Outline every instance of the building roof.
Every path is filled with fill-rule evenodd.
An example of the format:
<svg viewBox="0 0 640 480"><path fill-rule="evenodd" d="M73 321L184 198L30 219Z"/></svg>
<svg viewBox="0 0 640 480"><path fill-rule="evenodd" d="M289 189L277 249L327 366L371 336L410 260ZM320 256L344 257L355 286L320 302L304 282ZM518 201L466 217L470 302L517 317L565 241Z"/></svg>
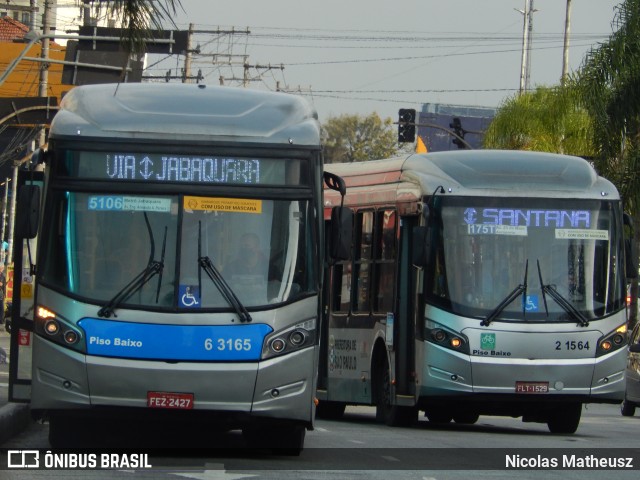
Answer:
<svg viewBox="0 0 640 480"><path fill-rule="evenodd" d="M29 27L16 20L9 16L2 16L0 19L0 42L12 42L13 40L20 39L24 38L26 34L29 30Z"/></svg>

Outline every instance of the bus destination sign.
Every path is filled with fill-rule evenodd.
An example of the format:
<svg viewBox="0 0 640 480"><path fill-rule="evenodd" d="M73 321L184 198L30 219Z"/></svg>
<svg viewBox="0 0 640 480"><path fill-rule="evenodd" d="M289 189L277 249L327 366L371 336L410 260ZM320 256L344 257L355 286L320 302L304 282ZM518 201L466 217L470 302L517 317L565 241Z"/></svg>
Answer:
<svg viewBox="0 0 640 480"><path fill-rule="evenodd" d="M266 184L282 185L287 182L287 171L300 172L300 160L286 160L270 158L246 158L222 156L190 156L168 154L80 152L80 156L74 162L75 177L120 181L137 181L159 183L188 183L211 184L256 185Z"/></svg>
<svg viewBox="0 0 640 480"><path fill-rule="evenodd" d="M105 155L105 171L109 178L127 180L150 180L160 182L233 183L252 184L260 184L260 161L255 159L201 157L135 155L131 154Z"/></svg>

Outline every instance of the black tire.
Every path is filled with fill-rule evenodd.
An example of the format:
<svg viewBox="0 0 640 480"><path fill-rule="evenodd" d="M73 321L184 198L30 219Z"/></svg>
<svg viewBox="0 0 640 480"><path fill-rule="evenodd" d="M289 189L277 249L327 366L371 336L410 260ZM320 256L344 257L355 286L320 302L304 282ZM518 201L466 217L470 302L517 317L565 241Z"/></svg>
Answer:
<svg viewBox="0 0 640 480"><path fill-rule="evenodd" d="M579 425L582 411L582 404L578 403L574 404L564 405L552 410L548 416L547 425L551 433L558 434L571 434L575 433Z"/></svg>
<svg viewBox="0 0 640 480"><path fill-rule="evenodd" d="M325 401L321 401L318 405L316 409L316 417L318 418L330 420L338 420L342 418L345 412L346 404L342 402Z"/></svg>
<svg viewBox="0 0 640 480"><path fill-rule="evenodd" d="M475 412L458 412L453 415L453 421L458 424L464 424L468 425L475 424L478 420L480 415Z"/></svg>
<svg viewBox="0 0 640 480"><path fill-rule="evenodd" d="M416 424L418 420L418 411L417 407L410 407L391 405L391 381L388 362L385 355L384 360L379 363L379 370L375 387L376 391L376 420L389 426L410 426Z"/></svg>
<svg viewBox="0 0 640 480"><path fill-rule="evenodd" d="M632 403L627 400L625 394L625 400L622 402L621 407L621 415L626 417L630 417L634 416L635 412L635 404Z"/></svg>
<svg viewBox="0 0 640 480"><path fill-rule="evenodd" d="M49 444L54 448L69 448L80 447L84 439L83 431L75 426L77 422L73 421L73 417L55 414L56 415L51 415L48 421L49 425L49 432L48 436Z"/></svg>
<svg viewBox="0 0 640 480"><path fill-rule="evenodd" d="M438 424L440 425L447 424L451 422L453 418L453 414L449 411L443 408L431 408L425 412L425 415L428 419L430 423Z"/></svg>
<svg viewBox="0 0 640 480"><path fill-rule="evenodd" d="M304 447L304 441L306 433L306 428L302 426L287 426L283 427L263 428L248 428L243 430L243 436L248 447L260 449L269 449L275 454L298 456L302 451Z"/></svg>

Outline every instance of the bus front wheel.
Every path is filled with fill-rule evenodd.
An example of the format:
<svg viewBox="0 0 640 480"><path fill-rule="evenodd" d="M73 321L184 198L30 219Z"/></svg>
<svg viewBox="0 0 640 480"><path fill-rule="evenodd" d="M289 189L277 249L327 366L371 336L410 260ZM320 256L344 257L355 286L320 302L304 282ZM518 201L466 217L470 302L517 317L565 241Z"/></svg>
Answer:
<svg viewBox="0 0 640 480"><path fill-rule="evenodd" d="M425 415L428 419L430 423L441 425L447 424L451 422L454 417L453 413L449 410L443 407L431 407L425 411Z"/></svg>
<svg viewBox="0 0 640 480"><path fill-rule="evenodd" d="M417 423L418 417L418 411L417 407L398 406L392 404L392 388L388 362L385 355L378 367L375 384L376 392L376 420L390 426L409 426Z"/></svg>
<svg viewBox="0 0 640 480"><path fill-rule="evenodd" d="M558 434L571 434L575 433L580 423L582 408L582 404L578 403L565 405L556 408L550 412L547 421L547 425L551 433Z"/></svg>
<svg viewBox="0 0 640 480"><path fill-rule="evenodd" d="M344 414L346 408L346 404L342 402L328 401L321 401L316 408L316 414L317 418L332 420L338 420L342 418Z"/></svg>
<svg viewBox="0 0 640 480"><path fill-rule="evenodd" d="M255 428L247 428L242 431L247 446L251 448L264 449L270 449L273 453L286 455L297 456L303 451L306 432L305 426L291 425L290 426Z"/></svg>
<svg viewBox="0 0 640 480"><path fill-rule="evenodd" d="M471 411L467 411L463 412L457 412L453 414L453 421L458 424L463 424L470 425L475 424L478 420L480 415L478 413Z"/></svg>
<svg viewBox="0 0 640 480"><path fill-rule="evenodd" d="M630 417L634 416L635 412L635 404L634 404L630 402L625 398L621 405L621 415L623 416Z"/></svg>

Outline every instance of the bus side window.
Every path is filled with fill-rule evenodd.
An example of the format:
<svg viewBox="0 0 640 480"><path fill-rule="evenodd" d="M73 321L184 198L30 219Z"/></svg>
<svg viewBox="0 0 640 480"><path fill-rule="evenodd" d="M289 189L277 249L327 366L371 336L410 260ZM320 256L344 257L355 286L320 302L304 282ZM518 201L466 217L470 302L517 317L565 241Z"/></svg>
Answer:
<svg viewBox="0 0 640 480"><path fill-rule="evenodd" d="M345 314L349 312L351 303L351 261L336 263L332 268L331 290L332 302L332 311L336 312L345 313Z"/></svg>
<svg viewBox="0 0 640 480"><path fill-rule="evenodd" d="M397 212L394 210L381 210L376 213L376 247L374 250L374 255L375 273L373 285L373 309L377 312L392 312L394 309L394 296L396 257L396 234Z"/></svg>
<svg viewBox="0 0 640 480"><path fill-rule="evenodd" d="M355 293L354 306L354 312L368 313L370 310L370 290L372 274L373 225L374 211L359 212L356 216L356 229L355 254L354 263L355 267L354 278L354 289Z"/></svg>
<svg viewBox="0 0 640 480"><path fill-rule="evenodd" d="M352 280L352 260L353 255L349 255L349 259L345 260L335 260L331 263L330 270L329 284L327 288L329 292L329 301L332 312L346 315L350 312L351 306ZM327 222L326 229L326 240L325 244L326 250L329 253L332 233L330 229L334 228L331 222ZM353 245L354 238L349 238L349 244ZM351 229L351 237L355 234L354 229Z"/></svg>

